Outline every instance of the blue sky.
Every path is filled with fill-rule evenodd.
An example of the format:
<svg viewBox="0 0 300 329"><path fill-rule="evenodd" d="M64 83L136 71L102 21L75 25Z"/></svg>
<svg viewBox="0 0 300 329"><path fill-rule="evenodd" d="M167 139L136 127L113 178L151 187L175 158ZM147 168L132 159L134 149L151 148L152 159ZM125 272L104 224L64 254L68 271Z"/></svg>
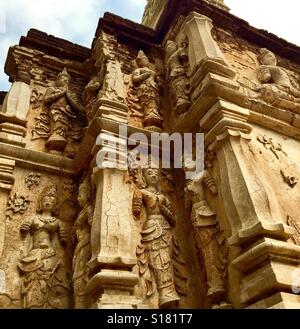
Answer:
<svg viewBox="0 0 300 329"><path fill-rule="evenodd" d="M9 46L18 44L20 37L27 34L27 31L31 28L35 28L45 32L71 41L88 47L90 46L96 29L99 17L103 16L104 11L108 11L137 22L141 21L143 10L148 0L31 0L0 0L0 90L8 90L10 85L3 69ZM294 43L300 45L299 24L300 1L292 0L279 1L269 0L225 0L226 4L232 9L232 13L249 21L251 25L268 30Z"/></svg>

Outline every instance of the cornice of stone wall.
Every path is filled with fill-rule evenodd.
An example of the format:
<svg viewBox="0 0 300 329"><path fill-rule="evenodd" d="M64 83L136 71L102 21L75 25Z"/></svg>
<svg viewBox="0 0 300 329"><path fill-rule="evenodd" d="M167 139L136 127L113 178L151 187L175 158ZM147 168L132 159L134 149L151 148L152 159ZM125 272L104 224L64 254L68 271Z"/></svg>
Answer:
<svg viewBox="0 0 300 329"><path fill-rule="evenodd" d="M214 26L227 30L244 39L255 44L259 47L264 47L269 49L278 55L294 62L300 64L300 47L293 44L269 32L253 27L247 22L226 11L217 8L209 4L203 0L169 0L162 14L155 31L152 29L110 13L105 13L104 17L100 18L93 45L101 30L117 36L120 41L131 44L138 44L140 48L146 48L150 45L160 45L174 22L182 15L187 16L191 11L195 11L212 19Z"/></svg>
<svg viewBox="0 0 300 329"><path fill-rule="evenodd" d="M91 51L90 49L68 41L60 38L58 38L38 30L34 29L30 29L27 34L27 36L23 36L21 37L19 45L28 48L41 51L49 55L69 60L81 62L82 63L88 59L89 59Z"/></svg>

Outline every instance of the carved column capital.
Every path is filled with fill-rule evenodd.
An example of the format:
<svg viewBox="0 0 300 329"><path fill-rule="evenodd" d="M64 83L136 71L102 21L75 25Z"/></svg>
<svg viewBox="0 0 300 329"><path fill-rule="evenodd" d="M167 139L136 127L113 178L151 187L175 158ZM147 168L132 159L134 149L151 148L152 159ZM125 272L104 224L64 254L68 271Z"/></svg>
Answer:
<svg viewBox="0 0 300 329"><path fill-rule="evenodd" d="M212 20L209 18L196 12L192 11L186 18L183 24L183 28L185 33L188 37L189 43L189 57L192 74L191 73L192 77L198 69L200 67L204 65L204 63L209 64L209 67L211 67L211 71L220 72L224 76L234 77L235 73L231 70L232 69L228 70L229 67L225 60L224 56L216 42L214 40L211 33L213 26Z"/></svg>
<svg viewBox="0 0 300 329"><path fill-rule="evenodd" d="M204 130L206 134L205 139L206 145L210 147L211 150L218 147L226 138L231 137L238 138L242 138L249 141L252 139L251 134L252 130L252 126L248 122L250 111L246 109L225 101L220 100L212 107L209 110L200 121L200 125Z"/></svg>

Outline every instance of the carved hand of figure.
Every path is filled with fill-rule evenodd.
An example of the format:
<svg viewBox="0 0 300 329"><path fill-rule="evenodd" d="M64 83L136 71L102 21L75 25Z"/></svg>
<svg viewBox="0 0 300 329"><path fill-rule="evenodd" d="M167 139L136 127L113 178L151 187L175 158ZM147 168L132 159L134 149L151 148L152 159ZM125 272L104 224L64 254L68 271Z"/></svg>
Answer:
<svg viewBox="0 0 300 329"><path fill-rule="evenodd" d="M144 72L146 73L138 74L134 74L132 78L133 80L133 82L138 83L147 79L150 77L151 77L151 72Z"/></svg>
<svg viewBox="0 0 300 329"><path fill-rule="evenodd" d="M259 74L258 73L259 80L260 82L265 83L269 82L272 78L272 76L268 68L263 66L259 68L258 72Z"/></svg>
<svg viewBox="0 0 300 329"><path fill-rule="evenodd" d="M25 223L21 225L20 231L22 238L25 238L29 231L30 231L31 227L32 226L28 223Z"/></svg>
<svg viewBox="0 0 300 329"><path fill-rule="evenodd" d="M46 92L44 100L45 104L48 104L60 99L60 98L64 96L66 92L66 88L60 89L49 88Z"/></svg>
<svg viewBox="0 0 300 329"><path fill-rule="evenodd" d="M59 229L59 234L60 240L63 244L67 244L70 238L70 236L67 230L64 228L60 226Z"/></svg>
<svg viewBox="0 0 300 329"><path fill-rule="evenodd" d="M85 88L86 91L96 91L100 89L101 87L101 85L99 80L96 76L94 79L90 81L90 82Z"/></svg>
<svg viewBox="0 0 300 329"><path fill-rule="evenodd" d="M142 193L139 191L135 191L133 198L133 202L132 207L133 214L136 219L139 219L140 217L143 204L142 197Z"/></svg>
<svg viewBox="0 0 300 329"><path fill-rule="evenodd" d="M175 227L176 222L174 210L171 203L166 199L165 198L163 204L160 204L160 208L162 213L166 218L171 226L174 227Z"/></svg>
<svg viewBox="0 0 300 329"><path fill-rule="evenodd" d="M70 235L70 240L73 246L76 246L78 241L77 238L76 231L77 230L73 229Z"/></svg>

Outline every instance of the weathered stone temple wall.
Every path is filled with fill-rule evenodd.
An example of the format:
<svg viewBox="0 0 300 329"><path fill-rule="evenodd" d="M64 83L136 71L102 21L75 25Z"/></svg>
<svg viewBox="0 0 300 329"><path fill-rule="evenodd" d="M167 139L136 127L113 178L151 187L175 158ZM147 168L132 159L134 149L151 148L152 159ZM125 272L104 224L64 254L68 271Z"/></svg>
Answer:
<svg viewBox="0 0 300 329"><path fill-rule="evenodd" d="M300 175L300 49L271 34L254 28L231 14L223 1L201 0L148 1L142 24L137 24L108 13L100 19L91 50L31 29L18 45L9 49L5 70L12 84L9 91L0 94L0 308L300 308L300 297L295 293L298 283L300 256L300 186L298 182ZM119 126L127 126L127 134L142 133L149 137L152 132L205 133L205 171L202 177L188 180L189 164L185 162L184 169L126 169L123 155L128 138L119 134ZM119 165L112 168L108 155L115 155ZM97 165L99 158L105 159L101 168Z"/></svg>

